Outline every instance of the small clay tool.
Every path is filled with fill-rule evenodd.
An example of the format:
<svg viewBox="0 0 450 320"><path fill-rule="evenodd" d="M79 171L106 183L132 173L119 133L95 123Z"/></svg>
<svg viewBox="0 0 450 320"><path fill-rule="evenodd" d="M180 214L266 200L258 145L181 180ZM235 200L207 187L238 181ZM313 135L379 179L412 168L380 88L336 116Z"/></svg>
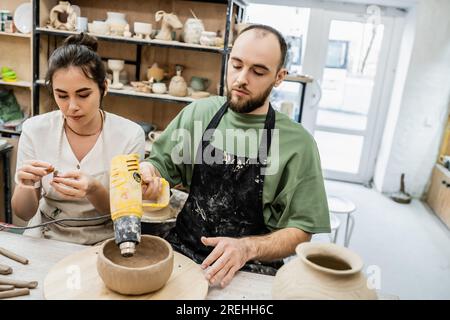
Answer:
<svg viewBox="0 0 450 320"><path fill-rule="evenodd" d="M55 171L55 169L52 165L50 168L44 169L48 172L46 173L49 174Z"/></svg>
<svg viewBox="0 0 450 320"><path fill-rule="evenodd" d="M0 274L2 275L6 275L11 274L13 270L12 269L12 268L6 265L0 264Z"/></svg>
<svg viewBox="0 0 450 320"><path fill-rule="evenodd" d="M11 259L21 263L24 264L28 264L29 260L16 254L8 250L1 247L0 248L0 254L5 256Z"/></svg>
<svg viewBox="0 0 450 320"><path fill-rule="evenodd" d="M59 172L58 171L55 167L52 166L48 169L46 169L47 174L49 174L53 173L53 178L57 177Z"/></svg>
<svg viewBox="0 0 450 320"><path fill-rule="evenodd" d="M8 277L0 277L0 285L12 285L16 287L17 288L26 288L33 289L37 287L38 283L37 281L25 281L7 278Z"/></svg>
<svg viewBox="0 0 450 320"><path fill-rule="evenodd" d="M0 292L3 291L13 290L15 287L12 285L0 285Z"/></svg>
<svg viewBox="0 0 450 320"><path fill-rule="evenodd" d="M0 292L0 299L9 298L26 295L29 295L30 293L29 289L25 288L21 288L23 289L17 289L5 291Z"/></svg>

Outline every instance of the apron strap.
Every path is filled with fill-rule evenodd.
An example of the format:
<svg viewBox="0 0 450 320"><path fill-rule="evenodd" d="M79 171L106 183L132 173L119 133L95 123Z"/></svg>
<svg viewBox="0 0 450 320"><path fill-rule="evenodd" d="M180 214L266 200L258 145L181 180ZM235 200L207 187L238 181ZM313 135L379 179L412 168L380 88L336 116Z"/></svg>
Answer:
<svg viewBox="0 0 450 320"><path fill-rule="evenodd" d="M265 122L263 133L261 138L261 142L258 151L258 162L264 166L267 164L267 157L271 146L273 131L275 127L275 112L273 108L269 102L269 107Z"/></svg>

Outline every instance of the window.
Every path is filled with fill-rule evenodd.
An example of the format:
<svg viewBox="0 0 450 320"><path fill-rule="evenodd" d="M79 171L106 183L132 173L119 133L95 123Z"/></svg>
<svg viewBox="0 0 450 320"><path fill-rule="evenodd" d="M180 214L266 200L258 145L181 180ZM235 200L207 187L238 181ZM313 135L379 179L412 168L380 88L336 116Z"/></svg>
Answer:
<svg viewBox="0 0 450 320"><path fill-rule="evenodd" d="M349 42L341 40L329 40L326 62L326 68L347 69L348 56Z"/></svg>

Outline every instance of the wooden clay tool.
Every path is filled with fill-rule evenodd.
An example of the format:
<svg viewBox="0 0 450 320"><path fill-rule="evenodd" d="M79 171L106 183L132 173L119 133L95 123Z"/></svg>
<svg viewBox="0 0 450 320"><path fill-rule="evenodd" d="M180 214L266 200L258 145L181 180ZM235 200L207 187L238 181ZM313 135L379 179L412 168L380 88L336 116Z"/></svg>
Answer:
<svg viewBox="0 0 450 320"><path fill-rule="evenodd" d="M0 247L0 254L11 259L21 263L24 264L28 264L29 260L12 252L4 248Z"/></svg>

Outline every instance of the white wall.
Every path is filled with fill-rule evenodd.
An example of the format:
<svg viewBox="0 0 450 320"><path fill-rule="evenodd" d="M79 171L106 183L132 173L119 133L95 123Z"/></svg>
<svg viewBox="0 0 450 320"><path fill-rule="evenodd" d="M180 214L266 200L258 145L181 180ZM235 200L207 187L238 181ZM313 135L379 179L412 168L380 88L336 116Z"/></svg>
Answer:
<svg viewBox="0 0 450 320"><path fill-rule="evenodd" d="M378 190L388 193L398 191L401 172L405 174L405 182L408 192L417 197L421 197L426 189L431 172L437 158L440 143L449 108L450 88L450 0L420 0L415 11L410 12L405 30L389 112L377 162L374 178L375 185Z"/></svg>
<svg viewBox="0 0 450 320"><path fill-rule="evenodd" d="M254 3L293 7L318 8L333 11L340 11L349 13L366 14L368 5L376 4L380 7L382 15L391 16L403 16L406 10L414 6L414 4L419 0L276 0L278 1L270 0L246 0L247 2Z"/></svg>

